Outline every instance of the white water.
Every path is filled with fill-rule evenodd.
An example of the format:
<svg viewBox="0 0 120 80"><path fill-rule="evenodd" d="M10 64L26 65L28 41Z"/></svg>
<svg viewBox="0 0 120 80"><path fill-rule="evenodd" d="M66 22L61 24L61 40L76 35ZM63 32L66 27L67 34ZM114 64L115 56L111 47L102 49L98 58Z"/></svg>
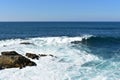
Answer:
<svg viewBox="0 0 120 80"><path fill-rule="evenodd" d="M109 63L107 61L104 62L98 58L98 57L87 52L83 50L79 50L72 47L71 41L79 40L80 41L84 38L88 38L91 36L84 36L82 37L53 37L37 38L33 38L24 40L20 39L2 40L0 42L0 52L5 51L13 51L13 50L25 56L25 53L28 52L38 54L53 54L57 58L49 57L50 56L41 58L38 60L32 60L37 63L37 66L30 67L26 67L22 69L15 68L2 70L0 72L0 80L119 80L119 75L117 75L115 76L113 72L115 70L116 70L116 74L120 71L115 69L119 69L114 66L116 63L110 63L108 64L112 64L112 65L108 67L107 66L105 70L102 69L101 71L101 66L98 66L101 65L104 67L104 63ZM101 61L100 64L97 66L81 66L84 64L89 62L92 61ZM22 42L29 42L34 44L28 45L19 44ZM109 74L108 76L108 73L113 73L113 74ZM119 63L118 65L120 65ZM114 67L114 70L113 68ZM99 69L96 69L97 68ZM110 69L112 70L109 70Z"/></svg>

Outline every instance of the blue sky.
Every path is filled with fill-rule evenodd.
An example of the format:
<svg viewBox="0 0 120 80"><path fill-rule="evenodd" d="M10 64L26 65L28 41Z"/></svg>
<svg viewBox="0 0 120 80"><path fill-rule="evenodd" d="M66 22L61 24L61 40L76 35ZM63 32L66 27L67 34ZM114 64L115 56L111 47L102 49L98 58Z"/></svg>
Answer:
<svg viewBox="0 0 120 80"><path fill-rule="evenodd" d="M0 21L120 21L120 0L0 0Z"/></svg>

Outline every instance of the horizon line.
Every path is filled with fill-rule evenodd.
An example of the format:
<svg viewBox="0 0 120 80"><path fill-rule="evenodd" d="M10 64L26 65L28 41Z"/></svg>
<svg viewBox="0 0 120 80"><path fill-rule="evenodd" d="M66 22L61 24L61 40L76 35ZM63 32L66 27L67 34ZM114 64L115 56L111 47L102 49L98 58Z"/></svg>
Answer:
<svg viewBox="0 0 120 80"><path fill-rule="evenodd" d="M120 22L120 21L0 21L1 22Z"/></svg>

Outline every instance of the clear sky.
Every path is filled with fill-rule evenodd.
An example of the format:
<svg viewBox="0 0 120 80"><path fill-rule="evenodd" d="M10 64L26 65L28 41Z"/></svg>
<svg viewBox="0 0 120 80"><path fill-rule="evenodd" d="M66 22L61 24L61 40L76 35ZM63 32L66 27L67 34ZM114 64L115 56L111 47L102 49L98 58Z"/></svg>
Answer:
<svg viewBox="0 0 120 80"><path fill-rule="evenodd" d="M120 0L0 0L0 21L120 21Z"/></svg>

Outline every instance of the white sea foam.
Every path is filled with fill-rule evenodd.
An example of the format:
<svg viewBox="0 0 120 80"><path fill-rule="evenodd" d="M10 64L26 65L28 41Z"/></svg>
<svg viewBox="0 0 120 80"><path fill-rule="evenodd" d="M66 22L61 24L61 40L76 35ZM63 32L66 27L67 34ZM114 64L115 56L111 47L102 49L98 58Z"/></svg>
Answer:
<svg viewBox="0 0 120 80"><path fill-rule="evenodd" d="M96 56L86 52L86 51L73 48L72 46L71 48L71 41L80 41L84 38L88 38L92 36L86 35L87 36L77 37L52 37L32 38L24 40L20 39L18 39L4 40L0 41L0 52L5 51L16 51L21 54L24 55L25 55L26 52L29 52L39 54L52 54L56 56L57 56L57 58L47 57L41 58L38 60L32 60L35 61L37 64L37 66L33 67L28 67L21 69L15 69L17 68L1 70L0 73L0 80L107 80L107 78L103 76L105 75L99 75L98 77L97 73L94 77L90 77L92 76L97 72L93 71L92 70L95 70L89 67L80 67L85 63L91 61L99 60L100 59ZM33 44L27 45L19 44L22 42L29 42ZM89 76L90 72L87 71L91 71L91 76L90 74ZM86 79L86 75L88 76ZM101 78L102 77L104 78Z"/></svg>

